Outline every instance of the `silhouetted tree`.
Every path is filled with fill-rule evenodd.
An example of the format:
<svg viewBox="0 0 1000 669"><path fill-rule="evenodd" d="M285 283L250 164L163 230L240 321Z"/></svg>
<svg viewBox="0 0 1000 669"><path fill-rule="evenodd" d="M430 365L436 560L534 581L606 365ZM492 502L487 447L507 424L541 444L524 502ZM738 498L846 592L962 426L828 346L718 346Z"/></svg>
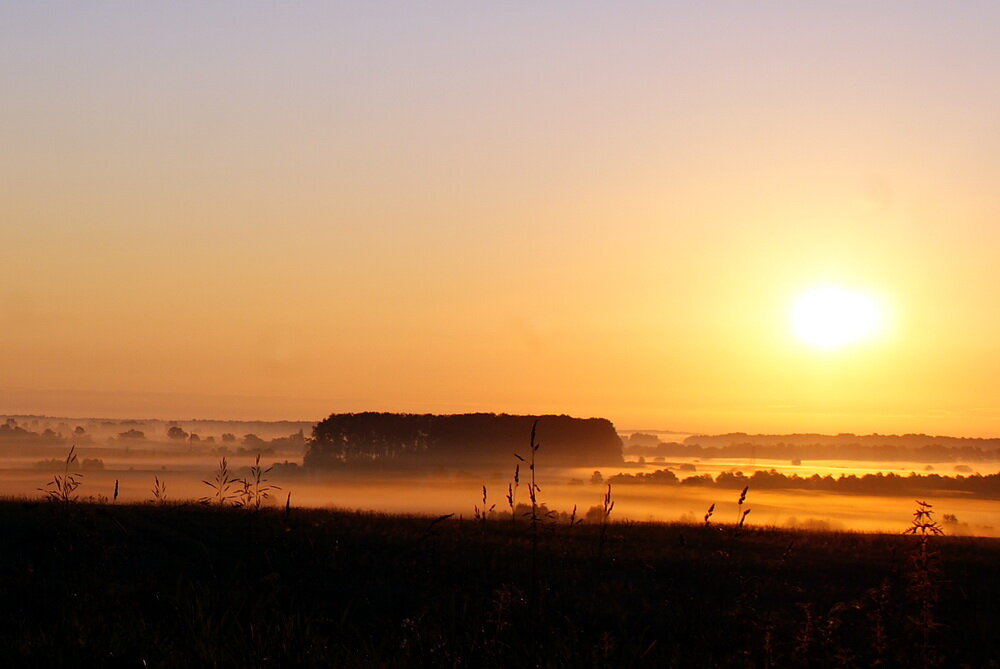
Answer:
<svg viewBox="0 0 1000 669"><path fill-rule="evenodd" d="M242 442L245 447L249 449L256 449L263 448L266 444L266 442L255 434L250 433L243 436Z"/></svg>

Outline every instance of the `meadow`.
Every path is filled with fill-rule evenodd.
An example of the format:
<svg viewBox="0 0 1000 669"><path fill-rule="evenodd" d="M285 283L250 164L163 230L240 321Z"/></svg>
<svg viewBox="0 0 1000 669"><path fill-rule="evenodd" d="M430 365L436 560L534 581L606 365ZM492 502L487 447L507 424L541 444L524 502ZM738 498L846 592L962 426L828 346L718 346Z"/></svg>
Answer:
<svg viewBox="0 0 1000 669"><path fill-rule="evenodd" d="M258 452L265 467L274 465L268 476L297 507L362 509L380 512L471 515L485 484L489 503L505 508L504 497L518 463L511 452L508 462L481 464L414 463L407 467L350 467L311 469L301 467L306 442L301 432L307 424L269 423L66 420L12 416L7 423L28 428L22 435L0 427L0 458L0 494L38 499L45 481L65 469L66 452L73 446L78 459L72 470L81 474L80 498L93 500L112 499L117 490L119 503L150 501L156 480L165 486L164 497L171 501L196 500L206 495L204 480L211 479L224 457L234 477L245 477ZM787 476L858 477L873 474L903 476L996 474L997 464L991 461L822 460L794 461L772 458L652 456L641 462L631 454L619 465L594 467L562 466L544 446L538 457L538 476L545 486L540 498L550 509L570 515L575 506L581 516L601 502L605 481L615 481L616 520L674 522L696 522L713 503L727 519L736 512L734 488L745 485L734 478L726 485L625 485L666 469L680 480L774 472ZM749 502L753 524L780 527L894 532L911 511L914 497L926 498L936 505L949 535L999 536L996 494L984 496L956 490L902 491L879 487L823 489L772 488L753 483ZM144 433L143 439L123 439L130 429ZM188 436L177 440L167 435L172 427ZM40 438L46 429L58 437L47 442Z"/></svg>
<svg viewBox="0 0 1000 669"><path fill-rule="evenodd" d="M625 475L539 465L533 494L528 460L513 486L510 471L335 469L316 473L281 460L295 451L268 450L267 457L157 442L123 448L114 441L83 446L59 457L61 445L9 450L0 515L6 546L0 554L10 604L1 613L0 640L16 665L194 666L547 666L988 666L1000 660L1000 642L992 632L1000 621L1000 540L979 536L991 533L996 500L946 497L929 506L907 497L731 487L746 462L673 462L676 471L703 476L718 468L713 484L638 484L667 463L624 463Z"/></svg>
<svg viewBox="0 0 1000 669"><path fill-rule="evenodd" d="M584 523L543 516L438 517L295 508L236 508L231 505L68 503L5 499L0 505L6 547L0 553L7 599L0 624L0 642L13 665L58 666L566 666L987 666L1000 660L1000 641L994 632L1000 620L1000 540L977 538L789 530L726 522L719 513L696 524L615 522L613 509Z"/></svg>

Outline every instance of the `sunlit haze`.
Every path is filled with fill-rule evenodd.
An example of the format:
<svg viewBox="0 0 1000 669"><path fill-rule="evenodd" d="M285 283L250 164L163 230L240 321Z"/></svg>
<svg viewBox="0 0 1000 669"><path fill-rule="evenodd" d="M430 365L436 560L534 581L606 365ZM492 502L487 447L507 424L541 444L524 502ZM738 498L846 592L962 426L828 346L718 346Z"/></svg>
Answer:
<svg viewBox="0 0 1000 669"><path fill-rule="evenodd" d="M0 266L0 402L7 413L85 416L315 420L340 411L563 413L610 418L620 429L664 428L690 432L916 432L1000 436L1000 262L1000 132L1000 4L986 2L550 3L120 3L22 2L0 6L0 69L3 262Z"/></svg>

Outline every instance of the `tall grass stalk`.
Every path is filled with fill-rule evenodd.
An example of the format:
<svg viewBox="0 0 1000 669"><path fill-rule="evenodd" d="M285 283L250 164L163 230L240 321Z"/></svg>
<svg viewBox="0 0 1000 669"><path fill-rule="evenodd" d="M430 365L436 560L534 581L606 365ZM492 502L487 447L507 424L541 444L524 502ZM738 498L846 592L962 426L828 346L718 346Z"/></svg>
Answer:
<svg viewBox="0 0 1000 669"><path fill-rule="evenodd" d="M513 481L508 484L508 490L506 498L511 513L512 529L516 528L516 496L519 485L519 478L520 464L516 464L514 472Z"/></svg>
<svg viewBox="0 0 1000 669"><path fill-rule="evenodd" d="M223 457L220 461L219 466L212 481L205 480L201 481L206 485L213 491L208 495L202 498L198 501L205 504L215 504L222 506L238 497L236 490L236 485L243 482L238 479L231 477L229 471L227 458Z"/></svg>
<svg viewBox="0 0 1000 669"><path fill-rule="evenodd" d="M919 635L919 661L923 667L931 667L940 666L942 660L933 645L934 632L941 626L935 615L935 608L940 596L940 557L937 550L931 545L930 538L943 535L943 531L933 516L933 506L927 502L916 500L917 507L913 514L911 525L904 533L918 537L918 543L910 557L907 576L910 597L917 609L915 616L911 617L911 621Z"/></svg>
<svg viewBox="0 0 1000 669"><path fill-rule="evenodd" d="M265 502L272 497L272 491L281 490L279 486L271 484L266 477L273 467L263 468L260 463L261 454L257 453L254 463L249 469L249 474L247 478L240 480L243 488L240 494L239 506L258 511Z"/></svg>
<svg viewBox="0 0 1000 669"><path fill-rule="evenodd" d="M167 487L164 481L161 481L158 476L154 476L154 484L152 489L153 501L159 504L166 504L166 491Z"/></svg>
<svg viewBox="0 0 1000 669"><path fill-rule="evenodd" d="M742 490L739 497L738 504L737 527L742 527L746 515L743 511L743 506L748 492L749 486L745 486Z"/></svg>
<svg viewBox="0 0 1000 669"><path fill-rule="evenodd" d="M52 480L47 483L45 488L39 488L47 500L65 505L75 502L77 498L76 491L82 483L83 474L79 472L70 472L71 465L78 465L78 459L73 444L64 462L64 472L60 475L54 475Z"/></svg>
<svg viewBox="0 0 1000 669"><path fill-rule="evenodd" d="M603 556L610 516L616 503L612 499L612 488L610 482L602 501L601 518L601 527L599 541L598 557Z"/></svg>
<svg viewBox="0 0 1000 669"><path fill-rule="evenodd" d="M482 531L486 532L488 516L495 510L495 504L488 506L488 496L487 485L482 485L482 509L477 504L474 508L474 517L479 523Z"/></svg>
<svg viewBox="0 0 1000 669"><path fill-rule="evenodd" d="M538 533L540 518L538 512L538 493L540 489L536 480L536 455L540 447L536 440L537 425L538 421L534 420L531 431L529 446L529 499L531 503L530 517L531 539L531 569L532 599L536 618L540 618L541 612L541 603L539 597L540 589L538 557L539 539ZM521 462L525 462L525 458L515 453L515 455Z"/></svg>

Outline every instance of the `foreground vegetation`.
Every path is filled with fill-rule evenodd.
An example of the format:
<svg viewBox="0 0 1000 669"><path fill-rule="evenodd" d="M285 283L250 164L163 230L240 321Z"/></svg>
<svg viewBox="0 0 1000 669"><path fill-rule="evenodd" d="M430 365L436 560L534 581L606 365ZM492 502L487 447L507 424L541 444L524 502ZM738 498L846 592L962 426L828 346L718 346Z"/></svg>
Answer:
<svg viewBox="0 0 1000 669"><path fill-rule="evenodd" d="M982 666L1000 660L1000 640L994 632L1000 622L1000 540L802 532L705 524L701 526L617 523L561 524L495 515L485 519L407 517L334 511L161 504L125 505L6 500L0 503L6 545L0 556L7 596L0 623L0 642L12 665L223 666Z"/></svg>

